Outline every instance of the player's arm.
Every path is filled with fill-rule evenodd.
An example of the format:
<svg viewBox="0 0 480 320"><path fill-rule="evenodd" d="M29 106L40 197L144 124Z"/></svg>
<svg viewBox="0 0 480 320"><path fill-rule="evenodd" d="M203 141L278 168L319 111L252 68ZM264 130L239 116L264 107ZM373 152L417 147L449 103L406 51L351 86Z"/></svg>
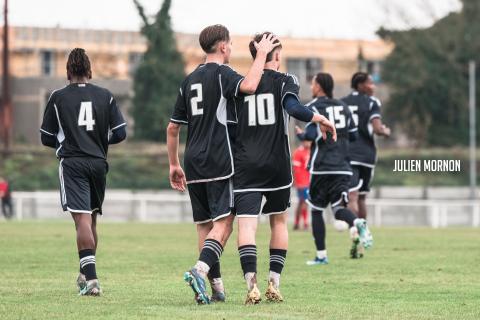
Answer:
<svg viewBox="0 0 480 320"><path fill-rule="evenodd" d="M169 177L172 188L179 191L185 191L186 187L186 180L185 175L181 167L178 155L180 125L176 123L170 122L167 128L167 143L168 155L170 167Z"/></svg>
<svg viewBox="0 0 480 320"><path fill-rule="evenodd" d="M370 116L369 120L372 125L373 131L376 135L384 136L385 137L389 137L391 133L391 129L384 124L383 123L381 119L381 114L379 102L376 101L376 99L371 99Z"/></svg>
<svg viewBox="0 0 480 320"><path fill-rule="evenodd" d="M173 113L171 117L169 125L167 127L167 146L170 169L169 170L169 178L171 186L173 189L184 192L186 188L186 178L182 168L181 167L178 155L179 141L179 137L181 126L182 125L188 124L188 116L187 109L183 93L184 83L179 91Z"/></svg>
<svg viewBox="0 0 480 320"><path fill-rule="evenodd" d="M109 103L110 109L109 119L110 131L108 144L117 144L125 140L127 135L126 128L127 124L113 96L110 95L110 99Z"/></svg>
<svg viewBox="0 0 480 320"><path fill-rule="evenodd" d="M289 115L301 121L306 122L311 122L320 124L322 135L324 140L328 139L327 138L326 132L330 132L332 135L332 139L336 142L336 129L334 125L326 118L318 113L314 112L308 108L301 104L296 95L287 93L283 100L283 106Z"/></svg>
<svg viewBox="0 0 480 320"><path fill-rule="evenodd" d="M309 123L305 128L305 130L303 130L297 126L295 127L296 131L297 138L302 141L316 141L316 140L318 136L318 131L316 126L311 123Z"/></svg>
<svg viewBox="0 0 480 320"><path fill-rule="evenodd" d="M262 76L264 67L268 53L272 51L276 47L280 45L280 42L274 43L277 39L273 34L268 35L270 36L265 35L260 42L254 42L255 47L257 51L256 57L250 69L245 77L241 83L239 88L240 92L247 94L251 94L255 93Z"/></svg>
<svg viewBox="0 0 480 320"><path fill-rule="evenodd" d="M47 103L44 114L42 124L40 129L41 137L41 141L43 145L48 147L55 148L57 147L57 135L59 128L58 121L55 108L54 98L54 94L52 94Z"/></svg>

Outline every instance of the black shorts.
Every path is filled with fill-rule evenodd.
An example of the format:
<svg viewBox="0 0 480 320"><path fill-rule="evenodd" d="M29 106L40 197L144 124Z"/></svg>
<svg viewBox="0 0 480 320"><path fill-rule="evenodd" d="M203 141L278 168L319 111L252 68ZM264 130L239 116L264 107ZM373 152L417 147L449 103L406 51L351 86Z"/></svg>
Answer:
<svg viewBox="0 0 480 320"><path fill-rule="evenodd" d="M108 164L104 159L87 157L72 157L68 158L62 158L60 161L59 170L62 211L74 213L86 213L90 214L96 212L102 215L102 206L104 199L106 183L106 177L108 170Z"/></svg>
<svg viewBox="0 0 480 320"><path fill-rule="evenodd" d="M273 191L259 191L237 192L235 194L235 213L237 217L255 217L260 215L260 213L267 215L280 214L286 211L289 206L290 208L290 199L291 187ZM266 197L266 201L262 209L262 198Z"/></svg>
<svg viewBox="0 0 480 320"><path fill-rule="evenodd" d="M233 203L233 191L231 179L225 179L216 181L188 184L188 188L193 212L193 219L196 224L200 224L218 220L231 214Z"/></svg>
<svg viewBox="0 0 480 320"><path fill-rule="evenodd" d="M370 190L370 185L373 178L374 173L374 169L366 166L358 165L352 165L353 176L352 177L349 191L357 191L361 194L367 194Z"/></svg>
<svg viewBox="0 0 480 320"><path fill-rule="evenodd" d="M348 192L351 179L350 175L327 174L329 175L312 175L309 190L309 198L307 202L313 209L320 210L324 210L330 203L333 208L343 202L348 204Z"/></svg>

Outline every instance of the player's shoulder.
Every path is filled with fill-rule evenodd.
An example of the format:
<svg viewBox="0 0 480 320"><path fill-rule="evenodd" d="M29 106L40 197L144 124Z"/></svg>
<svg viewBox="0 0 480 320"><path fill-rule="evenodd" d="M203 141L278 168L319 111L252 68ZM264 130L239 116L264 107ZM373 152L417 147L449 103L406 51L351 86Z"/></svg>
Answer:
<svg viewBox="0 0 480 320"><path fill-rule="evenodd" d="M113 95L110 91L110 90L104 87L97 85L93 83L88 83L86 89L90 91L92 94L100 99L104 99L109 101L110 104L113 99Z"/></svg>
<svg viewBox="0 0 480 320"><path fill-rule="evenodd" d="M383 106L382 105L381 102L378 98L374 96L370 96L369 98L369 102L370 101L374 103L379 107Z"/></svg>
<svg viewBox="0 0 480 320"><path fill-rule="evenodd" d="M66 94L68 90L68 85L65 85L65 86L53 90L50 95L48 101L54 101L59 97Z"/></svg>
<svg viewBox="0 0 480 320"><path fill-rule="evenodd" d="M285 81L289 81L298 86L299 86L299 81L297 76L293 74L289 73L281 73L279 72L283 77Z"/></svg>

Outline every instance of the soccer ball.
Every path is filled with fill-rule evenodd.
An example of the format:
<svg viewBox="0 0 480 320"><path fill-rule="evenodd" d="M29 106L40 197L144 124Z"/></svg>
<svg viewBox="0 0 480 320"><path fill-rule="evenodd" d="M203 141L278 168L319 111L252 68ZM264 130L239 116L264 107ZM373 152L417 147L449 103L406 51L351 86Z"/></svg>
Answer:
<svg viewBox="0 0 480 320"><path fill-rule="evenodd" d="M334 224L333 222L334 227L338 232L342 232L348 230L349 227L347 223L343 221L339 220L334 220Z"/></svg>

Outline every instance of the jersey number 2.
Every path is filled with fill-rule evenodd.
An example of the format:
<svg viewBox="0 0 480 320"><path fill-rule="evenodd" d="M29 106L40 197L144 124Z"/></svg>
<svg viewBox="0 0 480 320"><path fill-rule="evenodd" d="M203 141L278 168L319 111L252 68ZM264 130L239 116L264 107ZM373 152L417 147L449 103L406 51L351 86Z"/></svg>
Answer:
<svg viewBox="0 0 480 320"><path fill-rule="evenodd" d="M258 115L258 125L271 125L275 123L275 113L274 98L273 94L267 93L268 94L263 94L246 96L244 101L248 104L248 122L249 126L257 126L257 113Z"/></svg>
<svg viewBox="0 0 480 320"><path fill-rule="evenodd" d="M88 131L92 131L95 124L95 120L93 118L92 106L92 102L88 101L89 102L81 102L79 115L78 120L78 126L86 126L86 130Z"/></svg>
<svg viewBox="0 0 480 320"><path fill-rule="evenodd" d="M197 105L203 100L202 88L202 84L201 83L191 84L191 91L195 91L197 92L197 96L191 98L192 116L201 115L203 115L203 109Z"/></svg>

